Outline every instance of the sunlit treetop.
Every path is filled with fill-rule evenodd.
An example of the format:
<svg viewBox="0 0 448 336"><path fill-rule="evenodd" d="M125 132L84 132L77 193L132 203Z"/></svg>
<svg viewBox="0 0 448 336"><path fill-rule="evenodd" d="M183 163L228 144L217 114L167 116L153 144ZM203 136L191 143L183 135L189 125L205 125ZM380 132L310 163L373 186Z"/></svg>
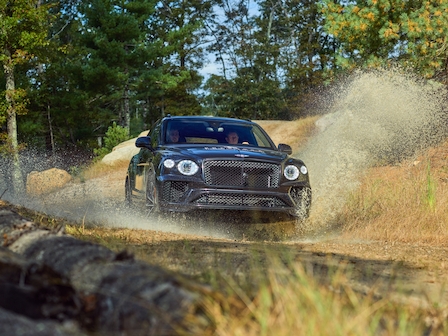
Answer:
<svg viewBox="0 0 448 336"><path fill-rule="evenodd" d="M382 66L394 62L413 67L419 72L427 77L431 77L445 68L447 56L448 16L448 1L440 0L427 1L377 0L361 1L363 0L348 1L322 0L321 10L326 18L325 30L335 37L341 44L338 54L338 67L349 68L357 66Z"/></svg>
<svg viewBox="0 0 448 336"><path fill-rule="evenodd" d="M36 49L44 47L49 43L47 38L50 19L49 10L50 5L40 5L38 1L28 0L0 0L0 48L2 52L0 54L0 62L13 62L13 64L22 63L31 58Z"/></svg>

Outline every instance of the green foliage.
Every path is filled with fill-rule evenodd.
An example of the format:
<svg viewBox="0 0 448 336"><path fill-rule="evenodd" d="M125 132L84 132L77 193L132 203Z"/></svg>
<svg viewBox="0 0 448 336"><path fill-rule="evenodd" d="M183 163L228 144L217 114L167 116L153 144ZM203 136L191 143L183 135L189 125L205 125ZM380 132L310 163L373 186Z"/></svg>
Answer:
<svg viewBox="0 0 448 336"><path fill-rule="evenodd" d="M272 1L258 0L259 14L253 16L246 3L242 1L234 3L225 0L221 5L225 18L222 22L213 22L212 33L216 40L209 48L223 65L222 80L211 77L205 88L210 91L210 95L204 99L207 105L205 110L211 110L216 114L256 119L296 118L308 113L306 106L300 102L307 100L308 90L313 89L323 83L324 77L319 74L331 66L332 54L331 50L334 40L325 35L323 28L323 16L318 10L317 1L283 0Z"/></svg>
<svg viewBox="0 0 448 336"><path fill-rule="evenodd" d="M112 126L109 127L107 131L103 140L104 142L104 146L98 149L94 149L94 153L96 156L96 160L100 160L107 154L111 152L114 147L123 142L129 139L129 136L126 128L118 125L114 122Z"/></svg>
<svg viewBox="0 0 448 336"><path fill-rule="evenodd" d="M13 90L6 90L2 92L2 97L9 97L10 100L14 102L11 107L11 104L4 100L0 100L0 123L4 123L6 120L6 116L8 112L11 108L14 108L16 114L18 115L27 113L27 105L29 104L29 100L27 97L27 92L23 89L15 89Z"/></svg>
<svg viewBox="0 0 448 336"><path fill-rule="evenodd" d="M49 12L50 5L37 4L37 2L25 0L14 0L12 1L0 0L0 32L0 50L4 51L7 50L10 54L2 52L0 55L0 62L14 66L18 64L27 62L37 50L48 45L47 32L50 17Z"/></svg>
<svg viewBox="0 0 448 336"><path fill-rule="evenodd" d="M97 135L104 134L111 120L129 129L130 134L137 135L163 115L208 114L257 119L294 118L313 113L321 97L321 87L333 80L339 71L349 71L357 67L384 67L398 62L404 67L413 67L425 76L448 81L447 67L448 5L447 1L397 0L345 1L257 0L258 12L250 11L246 1L214 0L189 1L169 0L162 3L155 0L96 0L88 2L73 0L30 2L24 0L0 1L0 45L2 52L0 58L4 66L13 66L16 87L8 89L17 113L28 112L18 117L19 140L43 147L48 145L50 136L58 146L73 144L94 148ZM202 79L199 71L204 64L206 51L213 54L222 72L211 76L200 91ZM3 96L0 100L0 123L6 122L6 110L12 106ZM5 77L0 75L0 83L5 86Z"/></svg>
<svg viewBox="0 0 448 336"><path fill-rule="evenodd" d="M1 101L0 108L0 121L4 123L6 112L15 117L16 114L23 114L27 111L26 106L28 102L25 90L16 88L14 75L15 67L20 64L25 64L38 54L40 50L49 44L47 37L49 24L51 17L48 12L50 7L49 5L39 5L33 1L21 0L8 1L4 0L0 0L0 51L0 63L2 63L5 74L5 78L6 90L2 93L6 99ZM9 137L15 137L11 129ZM12 143L17 142L17 139L10 139Z"/></svg>
<svg viewBox="0 0 448 336"><path fill-rule="evenodd" d="M392 62L397 62L406 67L412 67L425 76L431 77L442 71L445 71L448 52L447 46L448 26L448 2L437 0L428 1L418 0L409 1L393 0L376 0L368 1L360 0L348 2L344 1L323 0L321 9L326 18L325 27L329 34L333 35L340 43L336 65L346 69L357 66L376 67L388 65Z"/></svg>

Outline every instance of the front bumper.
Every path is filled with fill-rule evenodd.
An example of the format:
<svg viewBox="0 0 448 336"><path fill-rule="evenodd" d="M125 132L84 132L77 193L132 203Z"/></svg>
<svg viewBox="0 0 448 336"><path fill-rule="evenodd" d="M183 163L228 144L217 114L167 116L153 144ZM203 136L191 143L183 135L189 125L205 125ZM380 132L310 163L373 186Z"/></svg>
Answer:
<svg viewBox="0 0 448 336"><path fill-rule="evenodd" d="M297 196L303 188L309 188L309 184L301 182L284 184L274 188L256 189L258 188L227 188L222 186L216 187L211 186L199 181L183 180L179 180L171 179L173 176L163 176L158 178L157 185L160 208L167 211L171 211L184 212L197 209L217 209L240 210L263 211L278 211L292 214L303 199Z"/></svg>

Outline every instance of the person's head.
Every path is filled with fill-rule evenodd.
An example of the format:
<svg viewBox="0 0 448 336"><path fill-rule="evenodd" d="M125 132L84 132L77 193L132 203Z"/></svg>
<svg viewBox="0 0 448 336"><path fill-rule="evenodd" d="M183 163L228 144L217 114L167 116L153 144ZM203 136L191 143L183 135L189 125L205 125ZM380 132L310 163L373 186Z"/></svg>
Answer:
<svg viewBox="0 0 448 336"><path fill-rule="evenodd" d="M168 141L174 143L180 142L179 141L179 137L180 139L179 132L177 129L170 129L168 132Z"/></svg>
<svg viewBox="0 0 448 336"><path fill-rule="evenodd" d="M238 144L239 138L238 134L234 131L232 131L228 133L225 139L226 139L227 143L232 144Z"/></svg>

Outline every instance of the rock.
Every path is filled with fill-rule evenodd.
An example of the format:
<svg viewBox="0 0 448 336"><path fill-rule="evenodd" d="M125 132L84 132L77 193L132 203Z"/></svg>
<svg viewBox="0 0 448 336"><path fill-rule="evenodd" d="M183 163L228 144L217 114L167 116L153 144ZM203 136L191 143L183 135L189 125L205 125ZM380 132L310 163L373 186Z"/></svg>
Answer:
<svg viewBox="0 0 448 336"><path fill-rule="evenodd" d="M132 157L139 152L139 148L135 147L135 139L131 139L133 140L132 145L129 144L125 146L121 143L122 146L116 149L114 147L114 150L110 153L105 156L104 157L101 161L103 163L107 165L112 166L119 162L120 162L124 161L129 162Z"/></svg>
<svg viewBox="0 0 448 336"><path fill-rule="evenodd" d="M38 195L46 194L59 189L66 185L72 178L70 174L64 170L55 168L51 168L51 169L40 172L34 171L28 174L27 178L26 189L28 194L33 196Z"/></svg>
<svg viewBox="0 0 448 336"><path fill-rule="evenodd" d="M137 138L134 138L121 143L113 148L111 153L105 155L101 162L107 165L112 166L119 162L125 161L129 162L132 157L139 152L139 148L135 147L135 142ZM139 136L146 136L148 133L147 129L146 131L142 132Z"/></svg>

